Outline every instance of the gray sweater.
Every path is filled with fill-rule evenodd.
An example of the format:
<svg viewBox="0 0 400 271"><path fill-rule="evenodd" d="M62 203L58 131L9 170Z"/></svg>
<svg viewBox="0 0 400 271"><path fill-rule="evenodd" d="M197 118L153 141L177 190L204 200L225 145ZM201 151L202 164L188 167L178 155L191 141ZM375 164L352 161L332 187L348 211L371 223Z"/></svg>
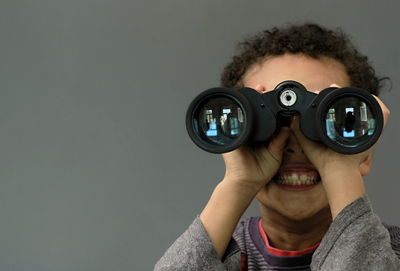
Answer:
<svg viewBox="0 0 400 271"><path fill-rule="evenodd" d="M252 220L247 220L239 224L228 247L222 260L218 259L217 254L209 237L198 216L189 227L172 245L165 253L155 266L155 271L178 270L240 270L241 264L241 255L247 254L248 270L344 270L380 270L391 271L400 270L400 227L383 225L380 220L373 212L370 203L366 197L361 197L350 204L335 218L316 251L310 255L305 255L297 264L293 264L293 259L278 261L271 260L264 250L257 243L257 236L252 236L250 224ZM309 256L309 262L304 261ZM281 263L290 263L285 266Z"/></svg>

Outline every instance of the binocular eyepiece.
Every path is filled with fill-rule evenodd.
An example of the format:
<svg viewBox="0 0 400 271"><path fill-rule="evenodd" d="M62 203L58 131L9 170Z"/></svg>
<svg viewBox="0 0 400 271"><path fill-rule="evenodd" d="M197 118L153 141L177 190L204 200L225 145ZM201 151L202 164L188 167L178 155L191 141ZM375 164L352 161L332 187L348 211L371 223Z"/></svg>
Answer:
<svg viewBox="0 0 400 271"><path fill-rule="evenodd" d="M333 87L324 89L318 94L309 91L300 83L293 81L284 81L276 86L274 90L266 92L262 94L251 88L212 88L201 93L191 102L186 115L186 127L189 135L195 144L207 152L216 153L223 153L231 151L245 144L253 145L264 144L277 134L282 126L289 126L291 119L294 115L300 115L300 129L305 136L311 140L321 142L334 151L345 154L355 154L367 150L378 140L383 128L383 114L379 104L369 92L363 89L350 87L337 88Z"/></svg>

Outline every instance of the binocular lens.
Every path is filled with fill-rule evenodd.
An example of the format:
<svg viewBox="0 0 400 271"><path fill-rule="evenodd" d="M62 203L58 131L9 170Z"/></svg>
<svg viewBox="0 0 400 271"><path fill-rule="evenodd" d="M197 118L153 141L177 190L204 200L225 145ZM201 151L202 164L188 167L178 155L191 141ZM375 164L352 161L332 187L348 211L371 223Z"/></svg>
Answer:
<svg viewBox="0 0 400 271"><path fill-rule="evenodd" d="M334 101L328 109L325 118L326 134L330 140L341 146L352 148L361 146L370 140L376 129L376 117L370 107L370 105L358 97L344 96Z"/></svg>
<svg viewBox="0 0 400 271"><path fill-rule="evenodd" d="M222 146L230 145L242 134L244 125L245 118L242 109L238 103L234 100L225 96L218 96L216 97L212 97L204 102L203 106L200 106L197 112L194 116L194 127L202 138L210 143Z"/></svg>

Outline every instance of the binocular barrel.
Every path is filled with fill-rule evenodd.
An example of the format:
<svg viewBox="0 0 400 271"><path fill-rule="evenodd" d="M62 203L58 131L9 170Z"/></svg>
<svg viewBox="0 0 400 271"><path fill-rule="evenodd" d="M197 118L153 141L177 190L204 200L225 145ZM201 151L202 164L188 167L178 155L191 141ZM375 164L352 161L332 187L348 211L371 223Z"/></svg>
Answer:
<svg viewBox="0 0 400 271"><path fill-rule="evenodd" d="M282 126L289 126L293 116L298 115L300 119L300 128L303 134L311 140L321 142L334 151L345 154L353 154L368 150L378 139L383 129L383 114L379 104L373 96L366 90L351 87L337 88L331 87L323 90L317 94L309 91L300 83L293 81L285 81L276 86L274 90L262 93L250 88L212 88L201 93L191 102L186 115L186 127L189 135L195 144L207 152L216 153L223 153L231 151L245 144L252 146L259 144L266 144L271 138L277 134Z"/></svg>

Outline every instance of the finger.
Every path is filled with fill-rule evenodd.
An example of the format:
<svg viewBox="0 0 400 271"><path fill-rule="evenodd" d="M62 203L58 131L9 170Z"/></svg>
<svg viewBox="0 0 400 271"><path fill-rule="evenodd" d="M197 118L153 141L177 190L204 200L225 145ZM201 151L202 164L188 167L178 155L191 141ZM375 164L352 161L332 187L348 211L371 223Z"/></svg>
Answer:
<svg viewBox="0 0 400 271"><path fill-rule="evenodd" d="M222 153L222 156L225 162L226 162L230 159L236 158L237 159L240 157L247 157L248 154L249 156L250 150L247 146L243 145L238 148L232 151L224 153Z"/></svg>
<svg viewBox="0 0 400 271"><path fill-rule="evenodd" d="M290 129L287 127L282 127L280 131L269 143L268 147L266 147L266 151L262 151L258 152L259 157L264 161L269 161L273 160L279 164L280 165L281 163L283 150L286 145L287 140L290 134Z"/></svg>
<svg viewBox="0 0 400 271"><path fill-rule="evenodd" d="M321 148L320 144L319 144L316 142L310 140L304 136L300 129L299 124L299 118L296 116L295 116L291 124L291 129L296 138L303 150L307 155L307 156L311 154L313 149Z"/></svg>
<svg viewBox="0 0 400 271"><path fill-rule="evenodd" d="M386 126L388 119L389 121L390 114L390 110L388 108L377 96L373 95L375 99L376 99L380 106L382 110L384 117L384 126Z"/></svg>
<svg viewBox="0 0 400 271"><path fill-rule="evenodd" d="M266 89L263 85L259 84L254 88L257 92L262 93L263 93L267 90Z"/></svg>
<svg viewBox="0 0 400 271"><path fill-rule="evenodd" d="M270 152L278 154L281 153L285 146L286 146L287 140L290 134L290 131L289 127L281 127L281 129L279 133L270 141L268 148Z"/></svg>

